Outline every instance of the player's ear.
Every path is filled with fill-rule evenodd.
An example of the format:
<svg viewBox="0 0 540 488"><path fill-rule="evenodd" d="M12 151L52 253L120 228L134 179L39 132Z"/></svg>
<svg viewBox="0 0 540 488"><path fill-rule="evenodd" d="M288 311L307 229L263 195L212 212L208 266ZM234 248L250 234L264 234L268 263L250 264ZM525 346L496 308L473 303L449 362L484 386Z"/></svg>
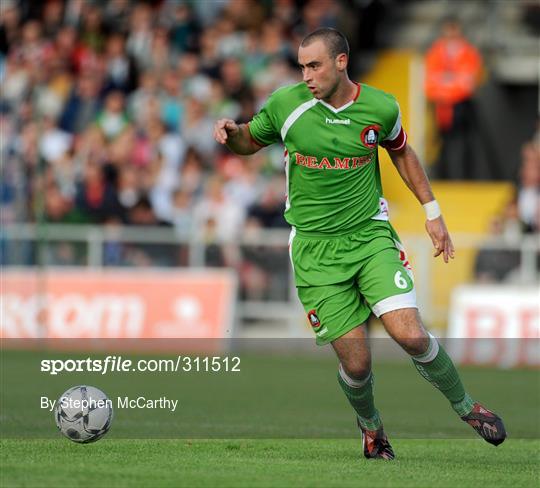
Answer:
<svg viewBox="0 0 540 488"><path fill-rule="evenodd" d="M336 67L338 71L342 71L346 70L348 62L348 58L346 54L344 53L340 53L336 58Z"/></svg>

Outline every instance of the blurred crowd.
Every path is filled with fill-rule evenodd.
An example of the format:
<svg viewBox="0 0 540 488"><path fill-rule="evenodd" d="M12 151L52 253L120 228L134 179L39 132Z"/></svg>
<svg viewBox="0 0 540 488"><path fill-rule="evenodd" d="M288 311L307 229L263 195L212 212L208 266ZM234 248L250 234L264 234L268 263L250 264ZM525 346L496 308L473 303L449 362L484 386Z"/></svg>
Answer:
<svg viewBox="0 0 540 488"><path fill-rule="evenodd" d="M337 27L348 36L352 50L373 45L380 3L342 0L160 0L148 1L126 0L0 0L0 202L0 223L39 222L172 227L179 239L199 238L207 243L207 264L236 266L250 291L256 295L268 289L270 272L287 269L287 254L268 260L268 253L253 247L239 255L232 246L211 246L216 242L232 242L256 229L287 227L284 220L285 182L282 147L274 145L249 158L239 158L215 143L212 134L215 119L226 116L247 123L275 88L301 80L296 63L297 45L307 33L321 26ZM540 161L537 139L524 146L519 195L513 204L521 213L519 219L527 229L538 231L539 213ZM129 255L114 242L105 244L103 260L108 265L185 264L187 259L177 256L170 259L157 246L152 250L133 247ZM59 247L53 260L57 264L79 264L75 248Z"/></svg>
<svg viewBox="0 0 540 488"><path fill-rule="evenodd" d="M41 2L5 0L0 1L0 79L3 88L0 103L0 154L3 162L1 192L3 222L42 221L61 223L95 223L174 226L179 237L212 234L224 241L233 241L245 226L282 227L285 186L281 147L270 148L249 159L242 159L217 146L212 137L214 120L226 116L246 123L261 106L269 94L277 88L300 79L295 59L297 47L304 34L322 25L340 27L348 12L345 3L331 0L292 1L220 0L207 1L49 0Z"/></svg>

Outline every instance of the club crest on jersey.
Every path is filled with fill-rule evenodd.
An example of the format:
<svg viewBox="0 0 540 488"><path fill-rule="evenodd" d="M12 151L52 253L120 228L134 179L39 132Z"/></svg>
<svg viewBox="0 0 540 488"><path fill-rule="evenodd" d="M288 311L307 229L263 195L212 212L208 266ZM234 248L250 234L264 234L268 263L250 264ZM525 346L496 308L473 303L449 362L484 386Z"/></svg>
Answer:
<svg viewBox="0 0 540 488"><path fill-rule="evenodd" d="M308 318L311 326L314 328L317 328L321 326L320 321L317 315L316 316L316 312L313 308L313 310L309 311L307 315Z"/></svg>
<svg viewBox="0 0 540 488"><path fill-rule="evenodd" d="M362 142L365 146L369 148L375 148L378 142L378 138L380 127L377 125L371 125L364 128L362 132L360 137Z"/></svg>

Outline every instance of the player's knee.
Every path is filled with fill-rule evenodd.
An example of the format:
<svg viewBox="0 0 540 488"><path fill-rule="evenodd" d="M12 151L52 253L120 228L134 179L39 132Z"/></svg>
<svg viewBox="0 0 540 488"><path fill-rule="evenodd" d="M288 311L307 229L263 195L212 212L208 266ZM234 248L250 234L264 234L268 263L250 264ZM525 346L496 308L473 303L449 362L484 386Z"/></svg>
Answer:
<svg viewBox="0 0 540 488"><path fill-rule="evenodd" d="M369 360L359 360L355 361L345 361L340 363L340 373L345 380L350 379L354 381L363 381L368 378L371 372L371 364Z"/></svg>
<svg viewBox="0 0 540 488"><path fill-rule="evenodd" d="M400 345L408 354L413 356L420 355L426 352L429 346L430 342L429 336L423 331L419 331L418 333L398 338L397 341Z"/></svg>

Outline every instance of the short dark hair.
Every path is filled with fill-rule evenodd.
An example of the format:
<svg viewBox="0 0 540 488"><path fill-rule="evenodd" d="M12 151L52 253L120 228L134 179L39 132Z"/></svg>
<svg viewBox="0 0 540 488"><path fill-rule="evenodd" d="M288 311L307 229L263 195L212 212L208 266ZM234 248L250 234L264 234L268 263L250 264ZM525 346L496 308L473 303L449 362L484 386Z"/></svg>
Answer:
<svg viewBox="0 0 540 488"><path fill-rule="evenodd" d="M302 41L300 46L305 47L317 40L322 40L326 46L331 57L334 58L343 53L349 56L349 45L345 36L339 31L334 28L320 28L307 35Z"/></svg>

